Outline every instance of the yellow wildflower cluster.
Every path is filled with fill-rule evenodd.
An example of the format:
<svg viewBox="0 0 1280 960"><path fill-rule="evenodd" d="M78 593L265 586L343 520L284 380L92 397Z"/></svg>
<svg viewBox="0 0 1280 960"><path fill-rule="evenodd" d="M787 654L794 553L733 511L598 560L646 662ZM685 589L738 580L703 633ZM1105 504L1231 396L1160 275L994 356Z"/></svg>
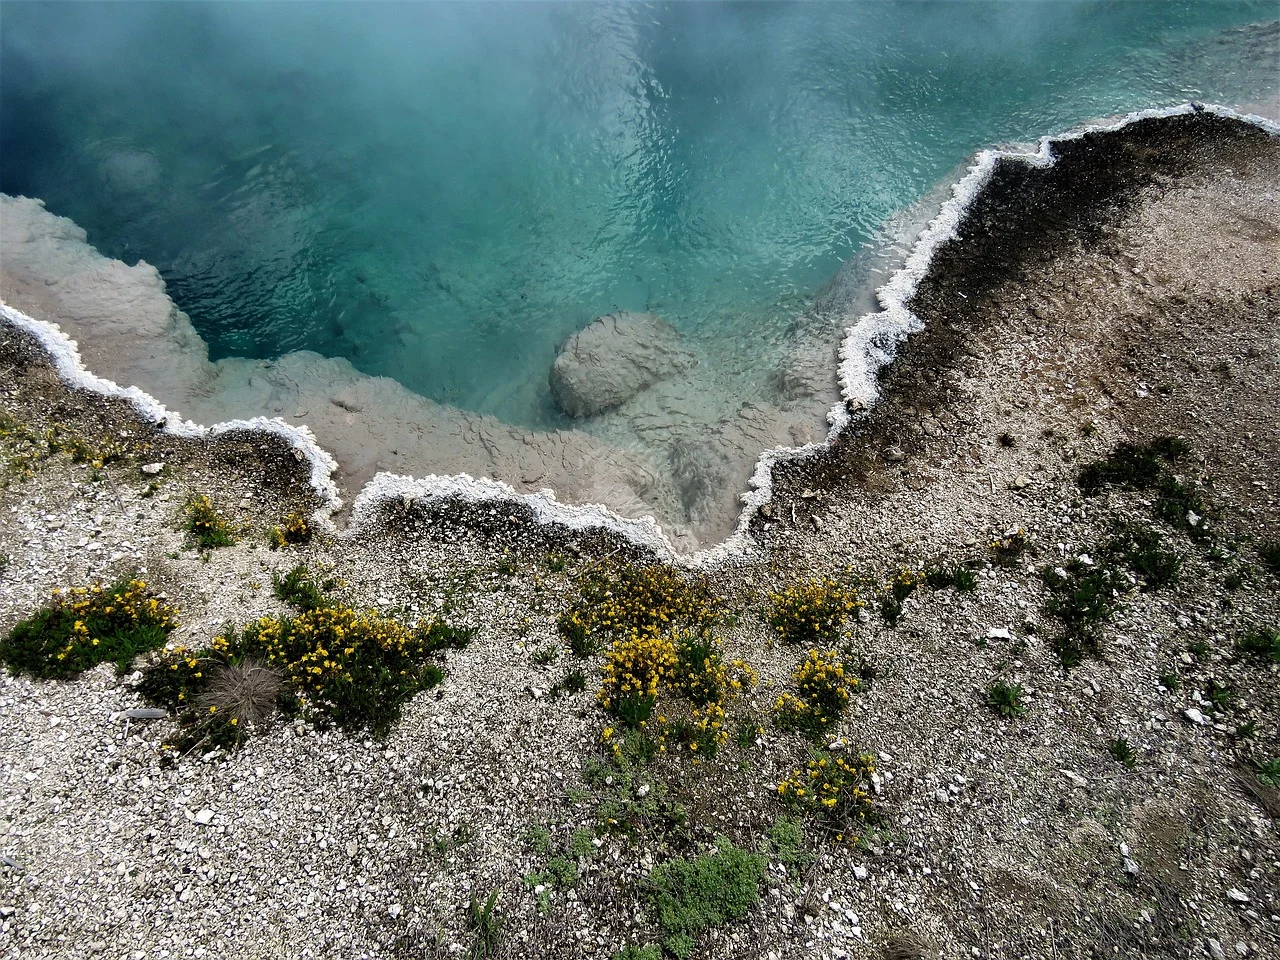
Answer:
<svg viewBox="0 0 1280 960"><path fill-rule="evenodd" d="M282 525L272 527L269 536L272 548L276 549L288 546L302 545L309 542L313 532L311 527L303 516L296 512L292 512L286 517Z"/></svg>
<svg viewBox="0 0 1280 960"><path fill-rule="evenodd" d="M833 643L838 639L845 624L863 605L856 590L832 579L824 579L786 587L771 596L772 610L767 621L779 640L788 645L812 645Z"/></svg>
<svg viewBox="0 0 1280 960"><path fill-rule="evenodd" d="M674 633L661 636L631 636L616 640L606 654L601 690L597 696L601 706L628 727L643 730L660 752L665 752L669 742L680 743L693 755L712 756L727 740L725 704L758 682L758 676L750 665L737 659L726 662L721 655L718 640L709 634ZM606 729L602 738L618 756L622 748L622 739L612 727ZM654 712L661 701L663 712L654 719Z"/></svg>
<svg viewBox="0 0 1280 960"><path fill-rule="evenodd" d="M120 459L125 453L125 447L118 442L109 440L91 442L63 425L56 423L42 431L36 431L9 416L0 414L0 440L10 452L9 469L25 477L33 477L35 464L60 452L68 453L75 464L87 464L96 471L101 469L105 464Z"/></svg>
<svg viewBox="0 0 1280 960"><path fill-rule="evenodd" d="M233 527L217 513L208 495L194 495L188 499L184 509L185 527L195 541L199 549L204 550L233 545L236 541Z"/></svg>
<svg viewBox="0 0 1280 960"><path fill-rule="evenodd" d="M786 692L775 701L775 720L780 727L799 730L814 738L819 738L838 722L859 682L837 651L813 649L792 674L792 683L797 692Z"/></svg>
<svg viewBox="0 0 1280 960"><path fill-rule="evenodd" d="M1024 528L1019 527L994 540L989 544L989 548L997 565L1005 567L1014 565L1030 547L1030 540Z"/></svg>
<svg viewBox="0 0 1280 960"><path fill-rule="evenodd" d="M875 769L871 755L854 756L816 751L804 769L796 769L777 785L777 794L781 801L796 810L816 815L835 833L837 840L853 843L859 839L863 827L875 817L875 810L867 789Z"/></svg>
<svg viewBox="0 0 1280 960"><path fill-rule="evenodd" d="M889 582L888 589L893 596L900 601L905 599L926 581L926 575L924 571L916 571L903 566L899 571Z"/></svg>
<svg viewBox="0 0 1280 960"><path fill-rule="evenodd" d="M709 628L719 620L722 603L702 582L686 580L670 566L654 565L645 567L628 566L592 574L582 586L578 601L558 619L559 629L579 656L596 652L602 640L615 637L662 636L678 626L696 629Z"/></svg>
<svg viewBox="0 0 1280 960"><path fill-rule="evenodd" d="M138 653L159 647L176 624L175 611L170 605L151 594L145 581L133 579L105 588L99 585L54 591L51 604L28 620L20 622L0 646L0 660L43 677L69 676L106 661L115 661L122 671Z"/></svg>
<svg viewBox="0 0 1280 960"><path fill-rule="evenodd" d="M334 604L313 609L292 618L263 617L248 624L243 631L222 633L197 652L178 646L144 681L145 695L178 709L190 708L208 689L210 668L253 661L279 676L281 700L300 712L348 729L370 727L377 736L386 732L398 717L403 704L417 692L435 685L444 675L430 658L439 650L465 644L471 633L436 622L412 629L379 614Z"/></svg>

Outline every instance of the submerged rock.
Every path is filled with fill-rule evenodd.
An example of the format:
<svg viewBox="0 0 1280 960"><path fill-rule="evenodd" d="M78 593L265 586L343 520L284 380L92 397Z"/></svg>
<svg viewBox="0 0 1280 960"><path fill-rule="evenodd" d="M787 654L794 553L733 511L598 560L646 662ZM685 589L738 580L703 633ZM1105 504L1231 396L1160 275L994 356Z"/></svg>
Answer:
<svg viewBox="0 0 1280 960"><path fill-rule="evenodd" d="M679 344L679 332L671 325L654 314L621 312L600 317L564 342L550 372L550 387L558 405L568 415L575 418L589 417L621 405L656 382L686 371L696 365L696 358Z"/></svg>

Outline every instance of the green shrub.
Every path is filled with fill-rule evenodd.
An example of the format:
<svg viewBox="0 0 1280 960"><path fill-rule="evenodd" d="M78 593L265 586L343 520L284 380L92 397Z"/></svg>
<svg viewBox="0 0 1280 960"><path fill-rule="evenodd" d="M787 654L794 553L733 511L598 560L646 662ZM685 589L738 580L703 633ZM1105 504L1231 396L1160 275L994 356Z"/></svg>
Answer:
<svg viewBox="0 0 1280 960"><path fill-rule="evenodd" d="M1237 640L1237 649L1240 654L1275 663L1280 663L1280 627L1270 627L1262 626L1248 632Z"/></svg>
<svg viewBox="0 0 1280 960"><path fill-rule="evenodd" d="M159 648L176 625L174 609L149 592L145 581L133 579L107 587L76 588L66 592L55 590L50 604L30 618L19 622L0 644L0 660L16 672L25 672L43 679L67 678L104 662L114 662L119 673L125 671L138 654Z"/></svg>
<svg viewBox="0 0 1280 960"><path fill-rule="evenodd" d="M234 545L237 541L232 526L217 513L210 498L205 495L191 495L184 508L184 527L198 549L203 551Z"/></svg>
<svg viewBox="0 0 1280 960"><path fill-rule="evenodd" d="M1100 627L1119 608L1119 596L1130 589L1130 582L1120 571L1101 560L1089 566L1076 558L1061 568L1044 567L1040 577L1050 592L1044 610L1063 624L1064 634L1055 640L1055 648L1064 667L1076 666L1086 655L1094 655L1098 652Z"/></svg>
<svg viewBox="0 0 1280 960"><path fill-rule="evenodd" d="M772 609L767 621L779 642L788 645L831 645L837 643L845 624L863 605L854 589L831 578L789 586L771 596Z"/></svg>
<svg viewBox="0 0 1280 960"><path fill-rule="evenodd" d="M767 834L767 849L776 860L786 868L789 874L795 875L800 873L813 858L805 852L805 838L803 822L798 818L783 813L776 817Z"/></svg>
<svg viewBox="0 0 1280 960"><path fill-rule="evenodd" d="M1257 549L1258 555L1264 566L1274 574L1280 575L1280 538L1261 542Z"/></svg>
<svg viewBox="0 0 1280 960"><path fill-rule="evenodd" d="M1172 584L1178 580L1183 562L1177 554L1164 549L1159 533L1151 529L1123 523L1106 546L1106 553L1125 565L1143 580L1143 590L1154 589Z"/></svg>
<svg viewBox="0 0 1280 960"><path fill-rule="evenodd" d="M1012 719L1026 713L1026 707L1022 699L1024 691L1021 685L1008 683L1004 681L996 681L989 687L986 702L988 707L999 716L1006 719Z"/></svg>
<svg viewBox="0 0 1280 960"><path fill-rule="evenodd" d="M741 920L759 899L759 889L766 876L767 859L738 848L725 838L718 838L716 851L690 859L672 859L659 864L649 877L645 892L647 901L663 931L665 948L681 960L690 957L699 935L726 922Z"/></svg>
<svg viewBox="0 0 1280 960"><path fill-rule="evenodd" d="M439 684L443 675L431 656L442 649L465 645L472 634L437 621L412 630L373 612L362 613L341 605L317 608L292 619L265 617L247 624L240 632L229 628L200 650L177 647L147 671L139 690L152 701L179 711L189 742L206 737L217 743L238 742L245 732L240 723L206 700L220 668L254 661L278 675L277 707L349 730L370 729L376 737L384 735L396 721L404 704L416 693Z"/></svg>
<svg viewBox="0 0 1280 960"><path fill-rule="evenodd" d="M1156 487L1165 473L1165 463L1179 459L1189 453L1190 445L1184 439L1164 436L1141 445L1123 441L1103 460L1088 465L1081 470L1078 479L1079 486L1086 496L1094 496L1107 487L1131 490L1148 490Z"/></svg>
<svg viewBox="0 0 1280 960"><path fill-rule="evenodd" d="M662 960L662 949L655 945L650 944L642 946L628 945L618 950L611 956L610 960Z"/></svg>
<svg viewBox="0 0 1280 960"><path fill-rule="evenodd" d="M325 595L315 581L305 564L299 564L284 575L272 572L273 591L280 600L293 606L304 613L314 611L330 605L330 601Z"/></svg>

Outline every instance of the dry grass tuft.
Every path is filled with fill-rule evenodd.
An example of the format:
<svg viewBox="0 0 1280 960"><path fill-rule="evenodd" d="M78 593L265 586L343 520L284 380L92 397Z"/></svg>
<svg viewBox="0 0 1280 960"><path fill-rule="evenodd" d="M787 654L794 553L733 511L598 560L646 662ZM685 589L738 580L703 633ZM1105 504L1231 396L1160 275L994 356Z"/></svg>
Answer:
<svg viewBox="0 0 1280 960"><path fill-rule="evenodd" d="M211 670L209 687L202 695L198 704L202 711L214 712L239 726L259 723L274 711L282 678L279 672L251 658L238 663L221 665Z"/></svg>

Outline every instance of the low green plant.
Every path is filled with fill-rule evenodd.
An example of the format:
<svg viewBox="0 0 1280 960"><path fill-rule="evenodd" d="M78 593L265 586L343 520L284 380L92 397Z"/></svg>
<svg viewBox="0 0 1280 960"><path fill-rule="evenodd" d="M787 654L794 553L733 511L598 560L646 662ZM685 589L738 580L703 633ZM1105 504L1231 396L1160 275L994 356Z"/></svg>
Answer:
<svg viewBox="0 0 1280 960"><path fill-rule="evenodd" d="M298 564L283 576L273 571L272 580L274 593L280 600L293 606L303 613L314 611L328 606L332 603L316 582L305 564Z"/></svg>
<svg viewBox="0 0 1280 960"><path fill-rule="evenodd" d="M1203 661L1209 658L1213 650L1207 641L1197 639L1187 644L1187 651L1198 661Z"/></svg>
<svg viewBox="0 0 1280 960"><path fill-rule="evenodd" d="M1009 683L1001 679L992 683L988 689L986 703L991 710L1001 717L1007 719L1012 719L1025 714L1027 709L1022 699L1024 691L1021 685Z"/></svg>
<svg viewBox="0 0 1280 960"><path fill-rule="evenodd" d="M724 837L717 839L716 850L696 857L667 860L654 869L644 887L646 901L663 931L663 947L680 960L685 960L692 954L698 937L706 932L727 922L741 920L758 901L760 887L766 877L767 861L765 857L738 848Z"/></svg>
<svg viewBox="0 0 1280 960"><path fill-rule="evenodd" d="M1030 549L1030 539L1027 532L1020 527L1015 530L1010 531L990 543L989 550L996 565L1003 568L1009 568L1015 566Z"/></svg>
<svg viewBox="0 0 1280 960"><path fill-rule="evenodd" d="M662 960L662 949L654 944L640 945L630 944L612 953L610 960Z"/></svg>
<svg viewBox="0 0 1280 960"><path fill-rule="evenodd" d="M1246 656L1273 663L1280 663L1280 627L1261 626L1248 632L1239 638L1236 645L1238 653L1242 656Z"/></svg>
<svg viewBox="0 0 1280 960"><path fill-rule="evenodd" d="M1257 733L1257 725L1256 721L1249 721L1239 725L1233 733L1237 739L1247 740L1255 737Z"/></svg>
<svg viewBox="0 0 1280 960"><path fill-rule="evenodd" d="M1125 737L1119 737L1108 742L1108 751L1113 759L1132 771L1136 766L1137 756L1130 742Z"/></svg>
<svg viewBox="0 0 1280 960"><path fill-rule="evenodd" d="M1280 755L1263 761L1259 761L1256 765L1256 777L1259 783L1274 788L1280 789Z"/></svg>
<svg viewBox="0 0 1280 960"><path fill-rule="evenodd" d="M1197 487L1171 474L1163 477L1158 485L1154 511L1156 515L1170 525L1180 529L1194 540L1207 540L1210 536L1206 520L1210 512L1210 507Z"/></svg>
<svg viewBox="0 0 1280 960"><path fill-rule="evenodd" d="M1117 529L1105 549L1106 554L1126 566L1141 578L1143 591L1170 585L1179 579L1183 560L1175 553L1165 549L1158 533L1152 529L1132 524L1122 524Z"/></svg>
<svg viewBox="0 0 1280 960"><path fill-rule="evenodd" d="M1086 656L1097 654L1101 626L1118 608L1121 596L1131 588L1130 582L1119 570L1102 560L1090 564L1074 559L1062 567L1043 567L1040 577L1050 593L1045 604L1045 612L1060 621L1064 632L1055 642L1055 649L1063 666L1067 668L1075 666Z"/></svg>
<svg viewBox="0 0 1280 960"><path fill-rule="evenodd" d="M1105 459L1088 465L1081 470L1077 480L1085 496L1094 496L1107 487L1131 490L1148 490L1156 487L1166 472L1166 463L1176 461L1190 452L1190 444L1182 438L1162 436L1143 444L1125 442L1119 443Z"/></svg>
<svg viewBox="0 0 1280 960"><path fill-rule="evenodd" d="M218 514L210 498L206 495L192 495L184 506L184 528L199 550L204 551L234 545L237 541L232 525Z"/></svg>
<svg viewBox="0 0 1280 960"><path fill-rule="evenodd" d="M1182 685L1180 676L1175 672L1164 672L1158 678L1158 683L1166 689L1170 691L1176 691L1180 689Z"/></svg>
<svg viewBox="0 0 1280 960"><path fill-rule="evenodd" d="M831 578L788 586L770 596L771 608L766 620L777 639L785 645L830 645L838 642L845 623L863 606L855 589Z"/></svg>
<svg viewBox="0 0 1280 960"><path fill-rule="evenodd" d="M959 592L972 592L977 589L978 581L977 572L965 564L957 563L949 565L938 565L927 568L925 572L925 582L931 588L936 590L952 588Z"/></svg>
<svg viewBox="0 0 1280 960"><path fill-rule="evenodd" d="M466 918L468 928L476 938L470 953L472 960L485 960L496 953L501 939L502 919L496 908L500 893L499 889L494 889L483 904L473 893L468 906Z"/></svg>
<svg viewBox="0 0 1280 960"><path fill-rule="evenodd" d="M911 570L904 567L892 578L882 592L880 608L882 617L888 626L895 627L901 618L905 602L922 583L926 582L927 574Z"/></svg>
<svg viewBox="0 0 1280 960"><path fill-rule="evenodd" d="M530 658L535 665L546 666L554 662L559 656L559 648L553 644L549 644L533 651Z"/></svg>
<svg viewBox="0 0 1280 960"><path fill-rule="evenodd" d="M1230 684L1211 678L1206 686L1205 695L1215 712L1226 712L1231 708L1234 697L1234 691Z"/></svg>
<svg viewBox="0 0 1280 960"><path fill-rule="evenodd" d="M138 654L160 648L176 625L176 613L173 607L150 592L145 581L133 579L107 586L80 587L67 591L55 590L48 605L29 618L16 624L0 645L0 661L16 672L25 672L43 679L65 679L104 662L114 662L118 672L124 672Z"/></svg>
<svg viewBox="0 0 1280 960"><path fill-rule="evenodd" d="M586 689L587 682L585 674L581 669L576 668L567 672L562 682L564 690L569 693L577 693Z"/></svg>
<svg viewBox="0 0 1280 960"><path fill-rule="evenodd" d="M1273 539L1264 541L1258 545L1257 550L1258 555L1264 566L1274 574L1280 576L1280 539Z"/></svg>

